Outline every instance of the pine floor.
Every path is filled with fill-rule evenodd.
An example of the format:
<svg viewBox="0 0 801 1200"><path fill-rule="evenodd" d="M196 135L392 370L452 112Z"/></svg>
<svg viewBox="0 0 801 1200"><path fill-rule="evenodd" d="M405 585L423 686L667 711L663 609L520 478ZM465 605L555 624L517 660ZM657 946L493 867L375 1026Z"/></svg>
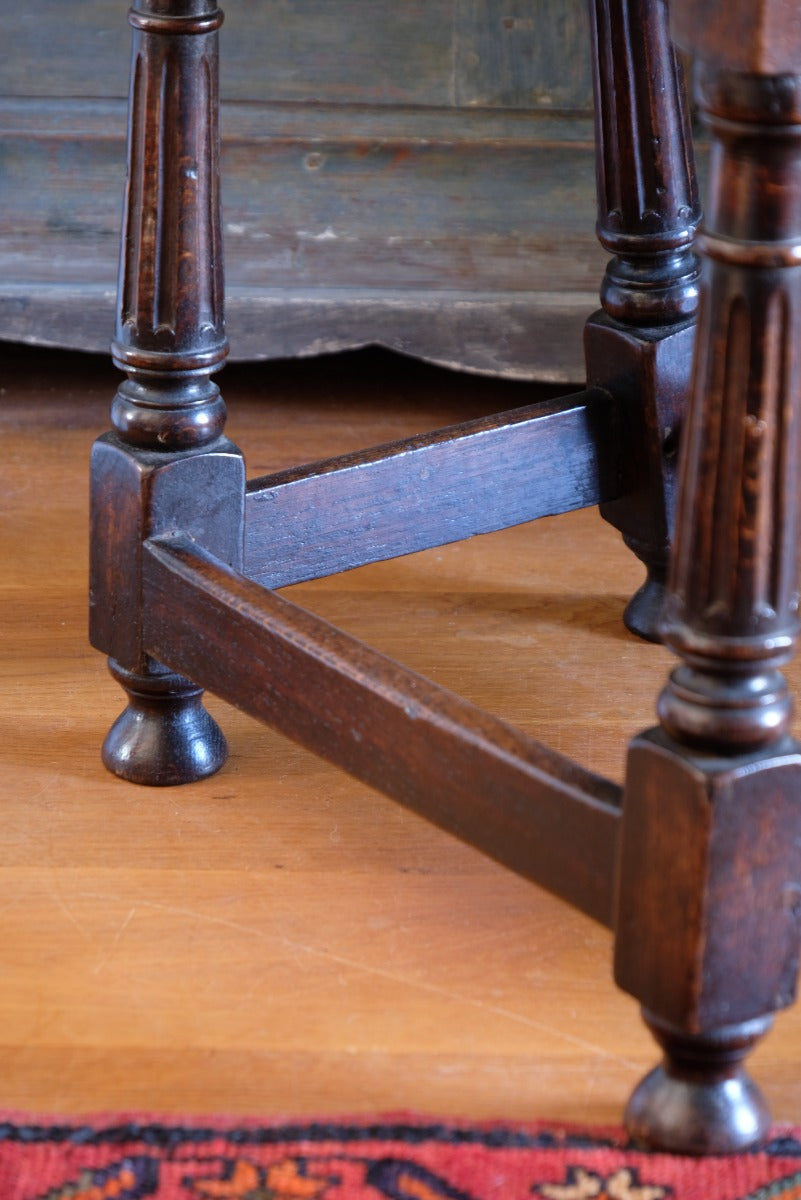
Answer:
<svg viewBox="0 0 801 1200"><path fill-rule="evenodd" d="M103 772L98 748L122 696L86 640L87 460L91 439L104 430L117 376L103 359L5 346L0 359L1 495L0 548L0 1107L62 1113L143 1108L169 1113L333 1114L410 1109L442 1115L617 1121L629 1089L658 1056L631 1000L615 991L610 975L611 935L535 888L212 698L209 704L230 738L231 761L218 777L184 789L164 791L123 784ZM649 723L669 661L666 651L634 641L621 626L620 611L642 572L613 531L589 510L294 588L294 598L411 666L603 773L621 779L626 740ZM499 401L496 385L371 351L335 359L229 368L221 379L229 404L229 433L245 450L251 475L528 402L530 387L510 384ZM751 1062L780 1120L801 1121L801 1010L782 1015Z"/></svg>

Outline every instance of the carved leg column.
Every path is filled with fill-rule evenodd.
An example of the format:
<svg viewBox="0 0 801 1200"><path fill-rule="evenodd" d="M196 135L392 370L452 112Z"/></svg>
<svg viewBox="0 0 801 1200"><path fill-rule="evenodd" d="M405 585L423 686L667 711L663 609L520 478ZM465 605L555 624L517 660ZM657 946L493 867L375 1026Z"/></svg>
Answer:
<svg viewBox="0 0 801 1200"><path fill-rule="evenodd" d="M689 1152L724 1152L745 1146L763 1134L770 1118L762 1098L740 1063L776 1011L794 1000L798 962L801 889L801 756L788 731L792 708L780 667L791 654L798 633L799 439L801 415L801 76L760 76L771 64L736 61L741 52L758 54L764 42L757 28L763 4L749 4L747 17L756 27L734 33L736 71L728 70L719 30L737 17L725 4L675 6L681 29L700 56L699 99L713 137L708 224L699 241L704 271L691 405L685 433L674 558L664 626L664 638L681 660L659 702L660 727L637 738L630 752L624 805L616 943L616 979L638 999L665 1053L664 1062L636 1090L626 1115L631 1134L658 1147Z"/></svg>
<svg viewBox="0 0 801 1200"><path fill-rule="evenodd" d="M178 528L192 532L235 565L240 564L244 473L239 453L222 436L226 409L211 377L225 359L217 120L217 30L223 19L213 0L138 0L129 17L134 30L129 125L129 164L114 360L127 374L112 407L113 433L101 438L93 450L91 604L90 632L93 644L111 656L111 671L129 694L129 704L108 735L102 756L110 770L137 783L170 784L195 780L216 770L226 757L225 739L200 702L200 689L148 657L141 596L140 549L143 539Z"/></svg>
<svg viewBox="0 0 801 1200"><path fill-rule="evenodd" d="M620 530L627 544L647 567L647 580L629 603L624 618L628 627L648 640L657 640L672 530L677 435L687 396L699 267L692 248L699 208L682 71L669 40L665 0L590 0L596 101L596 149L599 240L612 255L601 289L602 311L589 321L585 335L588 383L606 388L621 401L622 424L617 437L624 482L621 500L600 506L602 515Z"/></svg>

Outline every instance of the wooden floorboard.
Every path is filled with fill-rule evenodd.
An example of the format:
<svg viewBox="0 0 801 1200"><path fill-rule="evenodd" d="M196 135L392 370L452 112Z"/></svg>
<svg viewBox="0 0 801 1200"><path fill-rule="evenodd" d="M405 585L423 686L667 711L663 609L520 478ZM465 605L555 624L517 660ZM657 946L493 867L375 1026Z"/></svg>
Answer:
<svg viewBox="0 0 801 1200"><path fill-rule="evenodd" d="M104 430L116 376L102 359L4 348L0 380L0 496L0 795L0 1107L70 1112L139 1106L168 1112L331 1113L406 1109L484 1117L617 1120L627 1092L657 1055L631 1000L616 991L610 979L610 934L533 887L213 698L209 704L230 737L231 761L218 777L179 791L144 790L109 778L99 763L99 746L121 694L86 641L87 457L92 438ZM614 531L589 510L290 589L287 595L602 774L621 779L626 739L650 722L669 655L632 639L620 624L621 608L641 574ZM499 402L494 385L370 352L342 359L230 369L222 378L230 409L229 433L243 447L253 476L526 402L531 389L513 384ZM780 1120L801 1118L801 1012L785 1013L752 1061Z"/></svg>

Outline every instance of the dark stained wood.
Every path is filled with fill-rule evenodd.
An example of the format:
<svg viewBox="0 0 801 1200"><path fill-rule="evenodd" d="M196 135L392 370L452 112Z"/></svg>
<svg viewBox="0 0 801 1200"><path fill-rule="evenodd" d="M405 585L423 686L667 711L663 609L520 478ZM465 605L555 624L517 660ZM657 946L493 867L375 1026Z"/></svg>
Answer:
<svg viewBox="0 0 801 1200"><path fill-rule="evenodd" d="M627 627L650 640L658 640L672 533L678 432L687 398L698 287L698 263L692 245L700 214L689 115L681 65L669 40L667 0L628 4L594 0L590 4L595 66L598 218L597 232L602 245L611 255L600 290L603 312L590 319L585 332L588 380L613 391L623 405L617 437L624 458L638 465L639 478L620 504L616 498L600 510L646 566L646 579L624 614Z"/></svg>
<svg viewBox="0 0 801 1200"><path fill-rule="evenodd" d="M778 745L773 753L728 759L702 758L666 738L662 731L652 731L633 742L627 766L615 948L615 980L642 1003L644 1016L665 1051L664 1065L647 1075L633 1095L625 1118L635 1138L665 1150L697 1153L735 1152L761 1138L770 1126L770 1115L761 1093L741 1063L772 1022L772 1013L794 999L799 959L798 919L795 899L800 867L797 847L801 836L797 799L801 778L801 757L796 746Z"/></svg>
<svg viewBox="0 0 801 1200"><path fill-rule="evenodd" d="M145 665L146 651L143 640L142 591L142 543L148 538L178 528L198 538L201 543L235 567L241 567L244 499L244 465L240 453L225 439L219 439L204 453L166 453L146 450L134 454L115 432L97 439L92 449L91 474L90 640L130 673ZM204 505L196 502L198 494L206 498Z"/></svg>
<svg viewBox="0 0 801 1200"><path fill-rule="evenodd" d="M115 409L115 424L124 440L141 447L176 450L207 443L221 433L223 420L217 396L209 394L207 378L224 361L229 346L225 337L219 166L218 30L224 17L213 0L196 0L178 7L176 17L162 0L143 0L128 13L133 32L129 116L129 167L123 223L123 246L113 358L117 366L128 372L134 385ZM202 378L183 379L189 371ZM152 372L163 377L153 382Z"/></svg>
<svg viewBox="0 0 801 1200"><path fill-rule="evenodd" d="M602 306L609 317L634 326L670 325L696 315L698 263L693 252L693 238L701 215L683 70L669 38L667 0L657 0L623 5L607 0L591 0L596 103L598 234L602 246L612 255L601 289Z"/></svg>
<svg viewBox="0 0 801 1200"><path fill-rule="evenodd" d="M801 363L795 331L801 318L801 271L797 265L801 243L800 113L790 88L778 104L772 85L708 72L699 91L717 141L711 208L699 247L706 257L707 312L695 370L695 400L688 418L682 494L665 631L666 640L686 662L674 674L661 702L660 714L666 730L678 740L718 752L749 751L774 744L789 728L791 705L779 668L792 651L798 631L797 594L799 523L799 410L793 402L801 393Z"/></svg>
<svg viewBox="0 0 801 1200"><path fill-rule="evenodd" d="M93 551L90 571L94 643L111 656L111 669L128 694L129 704L108 735L103 750L105 764L122 777L139 783L157 777L162 784L191 781L219 770L227 753L226 741L212 718L203 712L197 686L148 658L141 636L141 538L176 520L192 489L165 514L162 490L169 492L175 471L214 469L216 457L196 454L209 444L219 447L226 413L217 385L210 378L226 357L219 180L218 30L223 18L214 0L198 0L172 5L166 0L142 0L128 13L133 32L129 126L129 161L115 339L112 348L113 360L128 376L118 390L110 413L118 436L95 445ZM223 530L238 529L242 506L234 487L225 494L233 500L222 520ZM221 474L241 482L241 462L236 454L222 453ZM213 536L213 522L204 521L204 533Z"/></svg>
<svg viewBox="0 0 801 1200"><path fill-rule="evenodd" d="M604 924L611 919L620 789L379 654L325 622L237 574L186 539L170 537L145 546L146 645L153 656L174 664L211 690L547 888Z"/></svg>
<svg viewBox="0 0 801 1200"><path fill-rule="evenodd" d="M700 0L695 6L677 4L672 15L672 32L678 44L692 48L704 62L746 74L777 75L796 74L801 53L801 15L796 5L768 0L736 0L724 6L712 0Z"/></svg>
<svg viewBox="0 0 801 1200"><path fill-rule="evenodd" d="M671 545L676 486L677 451L688 392L695 331L693 323L678 323L652 332L627 325L598 313L586 324L585 341L589 382L610 388L619 405L614 438L622 461L628 464L627 486L601 506L602 516L620 531L625 542L647 568L645 581L629 602L623 617L628 628L650 641L661 641L661 621L666 591L665 585Z"/></svg>
<svg viewBox="0 0 801 1200"><path fill-rule="evenodd" d="M560 401L547 402L320 463L310 464L249 482L246 501L245 574L273 588L457 540L607 500L625 488L624 469L614 452L615 409L608 392L584 392Z"/></svg>
<svg viewBox="0 0 801 1200"><path fill-rule="evenodd" d="M690 1034L662 1022L644 1009L643 1019L665 1054L665 1066L652 1071L633 1093L626 1110L626 1124L634 1141L664 1151L698 1155L739 1152L765 1138L771 1126L771 1114L762 1092L742 1067L743 1060L772 1025L769 1018L756 1019L739 1024L729 1023L717 1033Z"/></svg>
<svg viewBox="0 0 801 1200"><path fill-rule="evenodd" d="M665 639L681 660L659 701L662 729L644 734L631 748L624 808L616 946L616 980L641 1001L665 1051L665 1063L635 1091L628 1114L631 1131L657 1146L715 1153L758 1139L770 1121L766 1106L740 1062L776 1011L794 999L801 941L796 897L801 868L801 827L798 820L799 746L788 735L792 706L781 670L797 639L801 282L801 79L746 76L702 62L697 96L714 136L709 210L699 247L705 262L691 405L686 424L675 544L663 627ZM715 58L740 66L736 12L730 34L717 38ZM694 25L705 6L677 5L682 21Z"/></svg>

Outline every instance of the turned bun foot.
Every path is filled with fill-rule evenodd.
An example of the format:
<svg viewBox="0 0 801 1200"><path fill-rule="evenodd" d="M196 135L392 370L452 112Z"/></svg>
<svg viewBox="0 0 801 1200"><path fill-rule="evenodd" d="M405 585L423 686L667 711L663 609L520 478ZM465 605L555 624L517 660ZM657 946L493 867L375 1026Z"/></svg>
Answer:
<svg viewBox="0 0 801 1200"><path fill-rule="evenodd" d="M102 756L105 767L128 782L153 786L166 786L197 781L216 772L227 760L227 745L221 729L202 705L202 690L183 677L165 670L146 675L133 674L110 659L109 666L112 674L128 693L129 705L112 726L103 745Z"/></svg>
<svg viewBox="0 0 801 1200"><path fill-rule="evenodd" d="M654 574L649 567L648 578L629 600L623 615L624 624L628 630L646 641L657 643L662 641L660 626L666 595L665 576Z"/></svg>
<svg viewBox="0 0 801 1200"><path fill-rule="evenodd" d="M727 1027L702 1035L691 1035L672 1030L645 1013L646 1022L665 1051L664 1063L647 1075L635 1090L626 1109L625 1121L630 1137L651 1149L691 1155L734 1153L746 1149L764 1137L770 1126L770 1112L761 1091L742 1067L742 1060L757 1040L771 1025L771 1018L764 1018Z"/></svg>

